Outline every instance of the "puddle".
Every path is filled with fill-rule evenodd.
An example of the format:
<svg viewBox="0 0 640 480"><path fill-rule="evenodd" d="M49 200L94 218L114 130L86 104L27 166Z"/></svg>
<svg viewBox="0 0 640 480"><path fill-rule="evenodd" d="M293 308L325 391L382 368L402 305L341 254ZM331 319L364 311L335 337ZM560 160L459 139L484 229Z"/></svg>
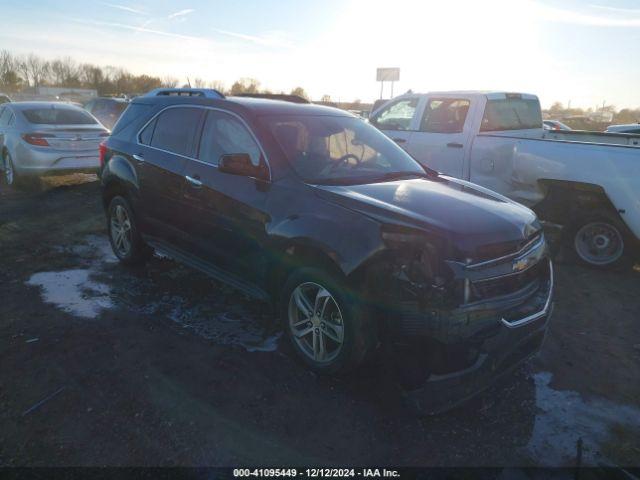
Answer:
<svg viewBox="0 0 640 480"><path fill-rule="evenodd" d="M549 385L553 374L546 372L534 374L536 389L536 405L539 410L536 416L532 435L527 447L537 465L546 466L573 465L576 459L578 438L582 438L583 444L582 461L584 465L596 465L600 462L610 463L602 453L602 446L612 441L611 429L619 424L635 430L640 429L640 409L615 403L601 398L584 399L579 393L572 391L560 391L552 389Z"/></svg>
<svg viewBox="0 0 640 480"><path fill-rule="evenodd" d="M56 272L42 272L34 274L27 282L28 285L40 287L44 302L53 304L62 310L76 316L84 318L95 318L105 309L113 308L113 303L109 296L110 291L108 286L102 283L91 280L92 271L88 269L76 269Z"/></svg>
<svg viewBox="0 0 640 480"><path fill-rule="evenodd" d="M246 312L235 313L229 312L208 312L207 306L200 306L186 307L183 303L174 307L168 316L173 321L192 330L197 334L202 337L220 344L241 346L250 352L260 352L276 351L281 332L269 336L261 321Z"/></svg>
<svg viewBox="0 0 640 480"><path fill-rule="evenodd" d="M104 236L90 235L84 238L84 243L57 247L56 250L68 254L76 254L89 268L74 269L49 272L40 272L32 275L26 284L40 287L42 296L44 302L53 304L63 311L82 318L96 318L103 310L114 308L114 304L110 296L111 291L108 285L92 279L92 275L101 271L101 266L105 263L115 263L117 259L111 250L110 244Z"/></svg>
<svg viewBox="0 0 640 480"><path fill-rule="evenodd" d="M113 253L109 241L106 236L88 235L83 239L83 243L66 246L59 246L55 247L56 250L67 254L75 254L83 260L90 262L103 262L111 264L118 262L117 258Z"/></svg>
<svg viewBox="0 0 640 480"><path fill-rule="evenodd" d="M231 293L222 287L216 294L205 300L167 294L157 299L162 288L153 280L159 269L151 265L144 280L122 271L117 274L118 282L112 286L99 282L93 278L109 278L113 273L103 277L105 264L115 264L117 260L106 236L89 235L79 244L57 247L58 251L78 257L88 268L51 272L40 272L32 276L26 284L41 287L44 301L74 315L85 318L95 318L104 310L118 306L147 316L164 316L206 339L220 344L240 346L250 352L264 352L277 351L280 334L267 329L266 317L256 313L240 300L232 305L223 304L225 299ZM159 274L172 278L170 288L177 292L188 282L192 271L171 266ZM158 256L161 262L168 257ZM209 278L203 277L202 281L210 282Z"/></svg>

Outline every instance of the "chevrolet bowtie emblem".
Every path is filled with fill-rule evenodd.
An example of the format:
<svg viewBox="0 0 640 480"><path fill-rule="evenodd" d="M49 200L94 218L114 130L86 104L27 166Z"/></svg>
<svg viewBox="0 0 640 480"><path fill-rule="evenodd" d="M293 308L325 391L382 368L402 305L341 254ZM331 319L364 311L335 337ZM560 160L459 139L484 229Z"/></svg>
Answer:
<svg viewBox="0 0 640 480"><path fill-rule="evenodd" d="M528 258L522 258L514 261L512 265L512 271L515 272L520 272L528 268L528 267L530 263L530 259Z"/></svg>

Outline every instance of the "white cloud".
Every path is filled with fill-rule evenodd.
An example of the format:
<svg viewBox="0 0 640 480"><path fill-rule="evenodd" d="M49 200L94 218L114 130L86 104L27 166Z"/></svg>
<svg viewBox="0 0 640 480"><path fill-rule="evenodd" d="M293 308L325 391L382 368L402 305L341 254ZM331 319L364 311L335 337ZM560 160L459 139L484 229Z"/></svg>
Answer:
<svg viewBox="0 0 640 480"><path fill-rule="evenodd" d="M607 11L617 13L626 14L630 13L638 15L640 15L640 9L624 8L607 6L603 5L597 5L593 4L595 5L590 5L591 8L593 8Z"/></svg>
<svg viewBox="0 0 640 480"><path fill-rule="evenodd" d="M103 5L112 8L132 13L143 15L147 15L147 13L141 10L136 9L128 6L101 2L99 2Z"/></svg>
<svg viewBox="0 0 640 480"><path fill-rule="evenodd" d="M285 34L282 32L273 32L269 34L261 36L251 35L219 29L214 29L215 32L228 36L264 46L273 47L284 47L289 48L293 45L285 38Z"/></svg>
<svg viewBox="0 0 640 480"><path fill-rule="evenodd" d="M193 40L197 40L200 38L197 37L170 32L154 29L150 29L143 26L138 26L114 22L106 22L75 18L71 18L70 20L77 23L108 27L129 30L142 33L146 33L170 37ZM146 25L149 22L145 22Z"/></svg>
<svg viewBox="0 0 640 480"><path fill-rule="evenodd" d="M167 16L167 18L171 19L185 16L190 14L194 12L196 10L192 9L182 9L184 10L177 11Z"/></svg>
<svg viewBox="0 0 640 480"><path fill-rule="evenodd" d="M633 28L640 27L640 11L636 11L636 16L629 17L629 11L623 12L623 9L612 7L601 7L594 5L597 8L607 10L613 13L625 13L625 16L615 15L603 15L584 13L577 11L553 7L534 0L529 0L524 5L534 15L540 20L586 26L618 28Z"/></svg>

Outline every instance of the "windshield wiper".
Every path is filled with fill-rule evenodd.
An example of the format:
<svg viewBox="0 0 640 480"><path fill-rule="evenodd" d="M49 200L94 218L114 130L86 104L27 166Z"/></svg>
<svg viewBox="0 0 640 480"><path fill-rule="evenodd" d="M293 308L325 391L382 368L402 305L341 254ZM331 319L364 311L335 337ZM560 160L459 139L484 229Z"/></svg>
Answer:
<svg viewBox="0 0 640 480"><path fill-rule="evenodd" d="M425 168L427 170L424 172L414 172L410 171L400 172L391 172L384 174L380 177L376 177L375 181L390 181L412 176L422 178L429 178L431 179L438 176L438 172L434 170Z"/></svg>

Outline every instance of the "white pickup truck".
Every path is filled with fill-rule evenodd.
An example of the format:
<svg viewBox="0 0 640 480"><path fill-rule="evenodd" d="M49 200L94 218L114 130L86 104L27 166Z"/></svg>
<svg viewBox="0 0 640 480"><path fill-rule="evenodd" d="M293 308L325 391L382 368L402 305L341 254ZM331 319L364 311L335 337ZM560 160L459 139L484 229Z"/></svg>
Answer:
<svg viewBox="0 0 640 480"><path fill-rule="evenodd" d="M372 113L369 121L399 144L422 164L445 174L484 186L532 208L542 220L565 226L566 237L581 260L593 266L610 267L627 261L638 252L640 233L640 135L619 134L577 131L547 131L543 129L539 100L535 95L498 92L438 92L426 94L408 93L390 100Z"/></svg>

